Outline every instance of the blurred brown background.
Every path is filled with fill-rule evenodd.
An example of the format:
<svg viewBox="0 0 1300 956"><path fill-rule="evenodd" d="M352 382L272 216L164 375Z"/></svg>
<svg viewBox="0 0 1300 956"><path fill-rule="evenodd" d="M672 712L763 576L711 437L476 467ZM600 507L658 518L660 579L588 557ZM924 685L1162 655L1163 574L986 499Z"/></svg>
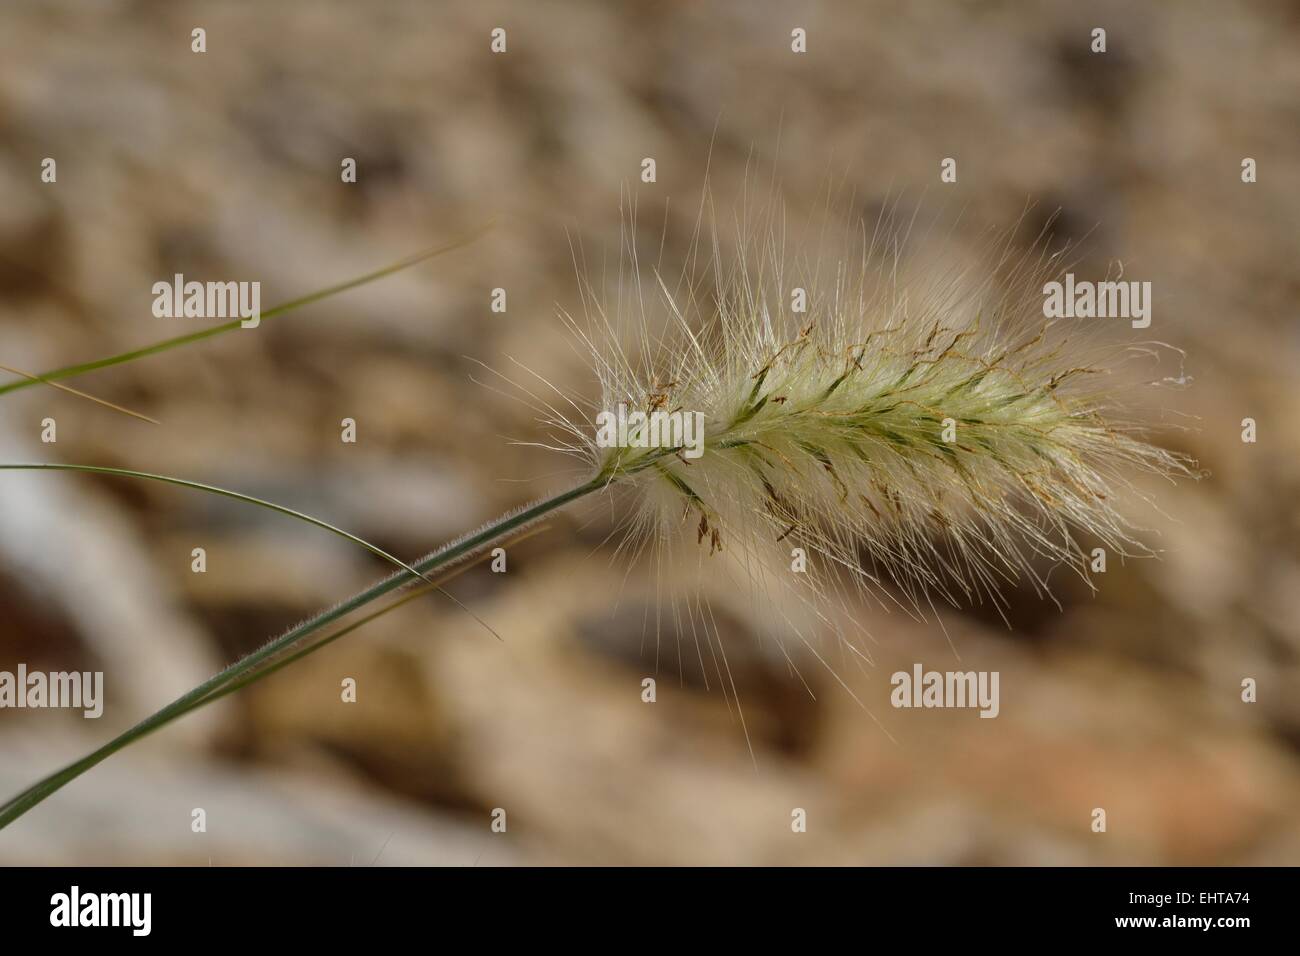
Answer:
<svg viewBox="0 0 1300 956"><path fill-rule="evenodd" d="M569 462L507 442L541 438L529 410L469 381L473 357L500 367L512 355L579 388L592 385L563 336L555 307L578 308L570 236L591 258L618 257L621 191L653 155L659 182L637 190L646 228L659 231L669 201L664 261L684 256L706 170L722 206L745 185L747 162L765 164L792 216L823 202L829 176L870 220L897 194L962 212L950 242L977 248L987 229L1060 210L1055 234L1155 285L1154 336L1186 350L1191 387L1168 395L1166 443L1198 458L1212 477L1157 491L1166 517L1139 512L1163 558L1112 566L1096 598L1062 581L1062 609L1013 592L1010 631L985 611L943 615L964 667L1001 671L1001 716L890 709L888 675L898 668L956 666L939 627L862 611L879 644L874 674L845 673L896 745L823 673L809 672L815 698L752 638L751 608L717 594L754 754L727 699L684 658L660 657L658 703L640 703L640 679L655 672L641 630L655 587L635 582L614 614L622 567L610 559L608 514L581 510L511 551L507 575L470 570L451 589L506 638L499 644L447 602L426 597L305 661L113 758L0 834L0 863L669 863L1300 863L1300 593L1297 262L1300 210L1300 4L1048 4L824 3L8 2L0 10L0 362L35 373L193 330L200 321L153 318L151 283L171 277L261 280L264 308L500 219L488 236L462 250L251 330L70 382L161 419L151 427L45 387L0 397L0 461L56 460L140 468L233 487L318 515L408 558L556 485ZM0 711L0 789L10 793L153 711L236 656L383 572L364 551L286 518L182 489L120 479L0 473L0 669L104 669L109 703L98 722L65 712ZM958 158L958 184L938 184L944 156ZM508 289L508 314L489 312L489 289ZM1093 26L1109 31L1105 56L1088 52ZM508 53L489 53L489 30L507 29ZM39 442L43 417L58 420L58 444ZM358 421L356 445L338 441L343 416ZM1258 444L1239 441L1244 416L1259 421ZM1258 680L1259 703L1240 702L1242 678ZM1108 833L1090 832L1092 807L1108 810ZM789 52L795 26L808 30L808 54ZM58 184L39 182L45 156L58 160ZM1259 183L1240 182L1244 156L1258 160ZM340 183L342 158L357 159L359 182ZM208 833L190 833L191 808L207 810ZM791 833L791 808L808 810L808 833ZM508 833L488 831L494 807L508 810ZM345 676L359 681L358 703L339 702ZM195 546L207 548L208 573L190 573ZM190 52L192 28L207 29L207 53Z"/></svg>

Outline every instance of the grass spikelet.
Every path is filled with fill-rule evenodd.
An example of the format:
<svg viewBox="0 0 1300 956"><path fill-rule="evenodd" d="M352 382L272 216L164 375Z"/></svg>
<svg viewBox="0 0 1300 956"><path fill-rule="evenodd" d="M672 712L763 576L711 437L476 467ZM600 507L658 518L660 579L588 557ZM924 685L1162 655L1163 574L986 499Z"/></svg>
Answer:
<svg viewBox="0 0 1300 956"><path fill-rule="evenodd" d="M1191 462L1149 443L1130 418L1135 385L1128 366L1162 352L1156 343L1114 345L1130 328L1099 330L1095 320L1045 320L1041 286L1062 272L1064 252L1050 254L1042 235L1018 247L1016 230L990 236L983 261L960 268L912 267L903 254L916 220L898 226L889 216L832 263L791 254L784 246L785 223L778 215L756 229L738 224L736 265L726 266L716 236L709 265L714 287L704 295L699 275L687 275L674 289L655 271L652 295L631 280L612 309L584 287L585 321L564 316L596 368L601 397L587 406L573 396L546 405L568 448L582 457L611 490L631 492L625 547L638 552L648 547L679 556L682 539L711 557L726 549L757 594L790 589L825 622L827 600L847 585L915 613L935 601L1001 603L1000 591L1024 579L1048 597L1047 576L1061 565L1088 579L1085 544L1118 555L1151 554L1126 511L1147 478L1191 475ZM702 455L688 458L680 448L601 447L592 438L595 412L621 406L643 412L701 412L705 423ZM807 573L789 573L796 547L807 556ZM555 414L556 407L586 410L584 418ZM807 311L791 309L804 296Z"/></svg>

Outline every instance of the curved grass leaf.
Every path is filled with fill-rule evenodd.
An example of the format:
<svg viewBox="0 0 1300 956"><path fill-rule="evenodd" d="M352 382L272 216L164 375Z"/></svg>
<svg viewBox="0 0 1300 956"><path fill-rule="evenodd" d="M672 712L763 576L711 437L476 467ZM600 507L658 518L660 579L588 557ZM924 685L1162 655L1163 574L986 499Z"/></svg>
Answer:
<svg viewBox="0 0 1300 956"><path fill-rule="evenodd" d="M360 546L375 555L418 577L425 578L411 566L367 541L336 526L307 514L260 498L212 485L164 475L113 467L63 463L0 463L0 470L38 470L69 471L146 479L198 490L249 503L292 517L331 532Z"/></svg>

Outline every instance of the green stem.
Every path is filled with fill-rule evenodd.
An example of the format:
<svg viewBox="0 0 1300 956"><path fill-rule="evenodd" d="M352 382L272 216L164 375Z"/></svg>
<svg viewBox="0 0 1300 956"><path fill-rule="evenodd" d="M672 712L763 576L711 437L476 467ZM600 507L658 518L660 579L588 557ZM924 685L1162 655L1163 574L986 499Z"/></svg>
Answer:
<svg viewBox="0 0 1300 956"><path fill-rule="evenodd" d="M229 322L165 340L148 346L92 361L63 367L0 385L0 395L37 385L84 374L91 371L132 361L203 340L240 328L244 319L236 319ZM260 320L267 320L385 277L418 263L461 247L475 240L491 227L490 222L453 242L417 253L385 267L281 304L260 313Z"/></svg>
<svg viewBox="0 0 1300 956"><path fill-rule="evenodd" d="M219 691L309 635L384 595L420 578L402 570L329 609L321 612L255 651L250 653L101 747L32 785L0 806L0 830L67 784L123 748L164 726L217 695ZM597 476L587 482L498 519L478 531L446 545L411 566L420 575L446 568L549 513L608 485L606 476Z"/></svg>

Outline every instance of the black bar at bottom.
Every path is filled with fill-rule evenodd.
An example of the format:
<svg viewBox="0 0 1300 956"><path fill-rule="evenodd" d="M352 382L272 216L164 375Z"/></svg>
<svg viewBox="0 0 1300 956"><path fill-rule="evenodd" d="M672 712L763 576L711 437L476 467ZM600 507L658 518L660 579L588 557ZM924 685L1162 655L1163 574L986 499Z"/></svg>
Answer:
<svg viewBox="0 0 1300 956"><path fill-rule="evenodd" d="M1102 936L1186 940L1197 936L1227 944L1256 929L1286 930L1296 871L1285 869L927 869L256 869L180 868L176 869L0 868L0 929L7 944L34 938L78 937L80 943L114 940L218 943L287 942L335 946L350 939L372 946L419 939L434 946L489 945L512 933L536 945L583 941L607 947L716 941L732 946L746 940L859 940L864 949L885 938L910 936L929 945L947 939L981 942Z"/></svg>

